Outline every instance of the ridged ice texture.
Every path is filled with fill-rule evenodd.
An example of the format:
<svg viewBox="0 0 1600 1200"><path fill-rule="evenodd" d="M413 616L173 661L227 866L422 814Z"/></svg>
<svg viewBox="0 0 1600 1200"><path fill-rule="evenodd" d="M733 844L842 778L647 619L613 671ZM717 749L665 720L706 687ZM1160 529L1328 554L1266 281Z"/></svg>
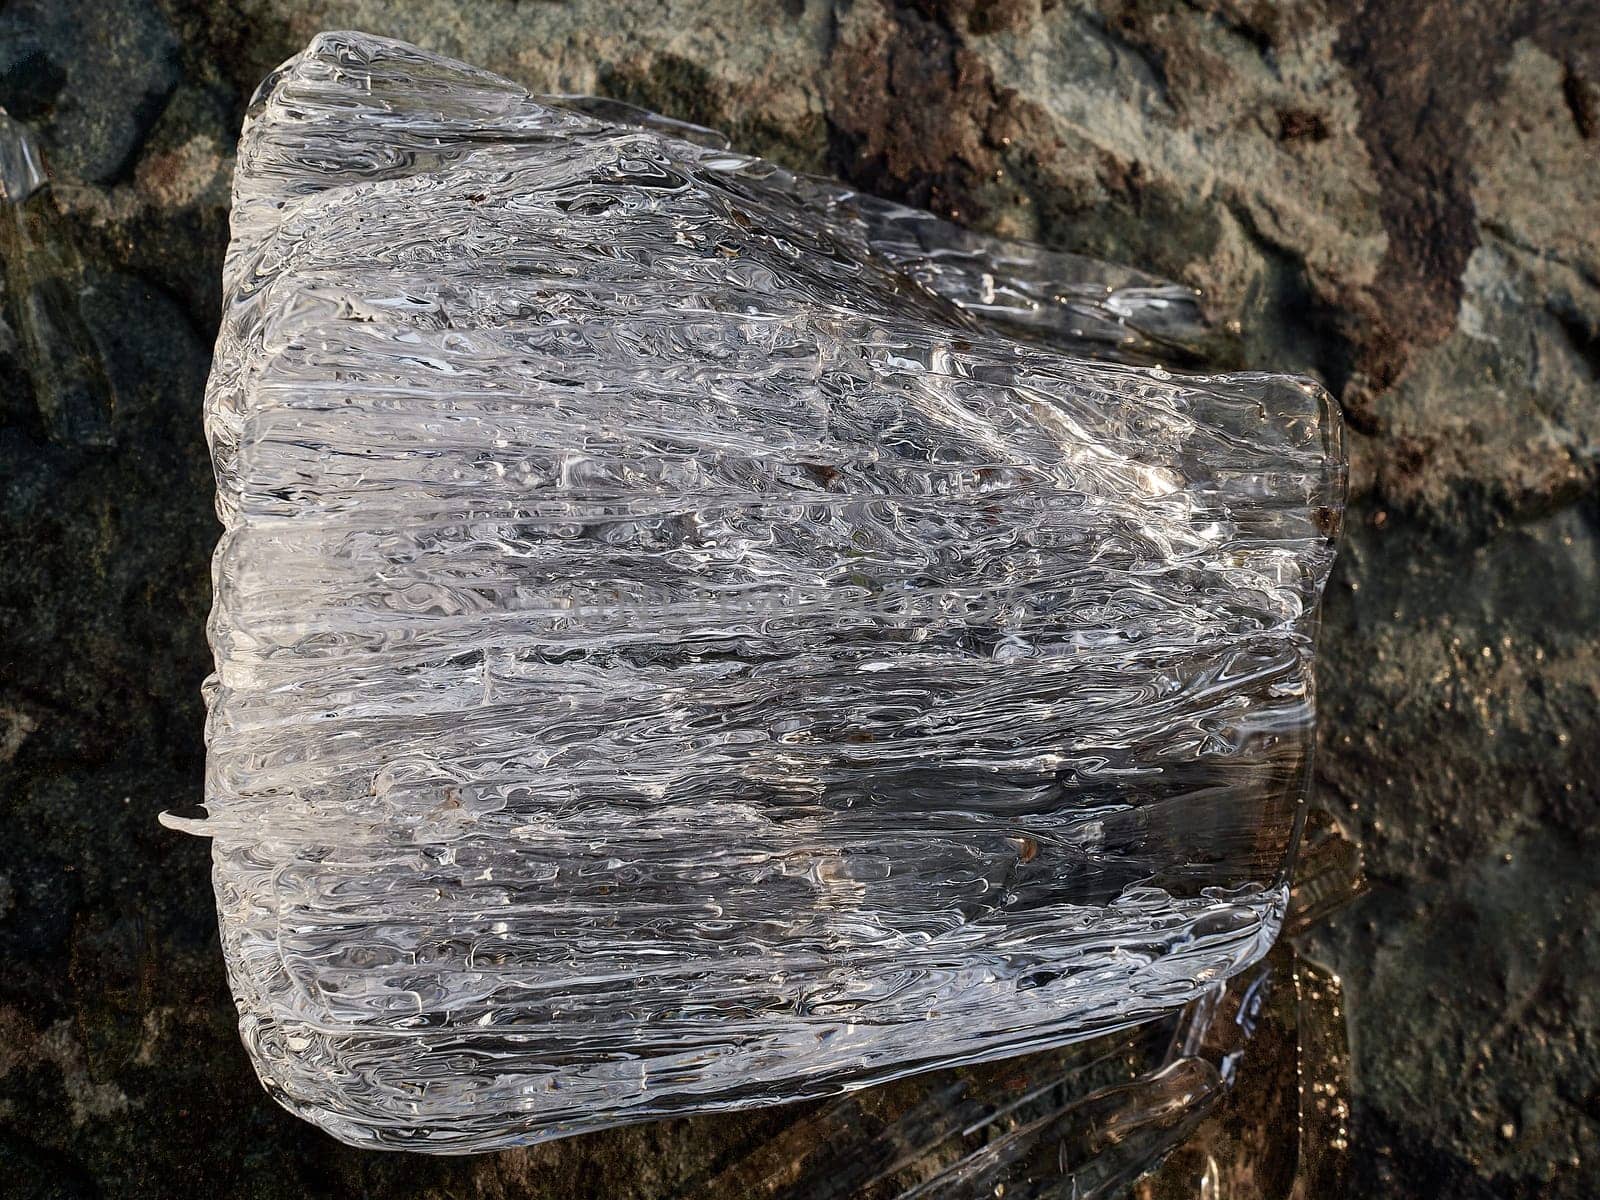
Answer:
<svg viewBox="0 0 1600 1200"><path fill-rule="evenodd" d="M205 409L225 530L216 557L206 816L171 822L212 837L223 944L250 1054L275 1097L345 1141L437 1151L483 1150L666 1113L765 1103L1072 1040L1169 1009L1263 954L1276 932L1309 758L1315 613L1344 496L1337 416L1314 383L1259 374L1189 379L1096 357L1179 361L1200 327L1192 294L1136 274L977 235L729 151L704 132L596 101L531 97L507 81L395 42L330 33L266 81L242 135L222 329Z"/></svg>

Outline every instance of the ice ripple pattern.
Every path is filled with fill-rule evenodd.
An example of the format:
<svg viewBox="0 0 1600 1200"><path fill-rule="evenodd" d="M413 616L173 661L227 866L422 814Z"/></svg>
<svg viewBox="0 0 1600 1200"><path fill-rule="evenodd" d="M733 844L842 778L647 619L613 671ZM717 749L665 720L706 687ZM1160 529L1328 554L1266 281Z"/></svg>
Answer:
<svg viewBox="0 0 1600 1200"><path fill-rule="evenodd" d="M277 1100L347 1142L441 1152L481 1151L664 1114L775 1102L1075 1040L1167 1012L1264 954L1280 922L1311 747L1315 618L1344 496L1338 416L1315 383L1268 375L1178 376L1138 362L1180 362L1204 331L1192 293L1133 272L981 236L735 152L710 133L601 101L531 96L511 82L400 43L326 33L262 84L240 142L222 327L205 410L225 531L216 554L205 809L168 823L211 837L222 940L246 1046Z"/></svg>

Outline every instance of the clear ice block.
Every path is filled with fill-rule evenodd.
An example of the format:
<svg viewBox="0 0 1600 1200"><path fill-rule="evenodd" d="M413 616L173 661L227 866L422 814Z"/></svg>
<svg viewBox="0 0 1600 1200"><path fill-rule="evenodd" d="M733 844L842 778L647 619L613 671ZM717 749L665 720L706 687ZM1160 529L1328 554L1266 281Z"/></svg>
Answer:
<svg viewBox="0 0 1600 1200"><path fill-rule="evenodd" d="M670 1113L770 1103L1080 1039L1173 1009L1263 955L1279 928L1311 750L1315 619L1344 497L1337 411L1314 382L1262 373L1189 378L1115 359L1178 361L1203 333L1193 293L1129 271L987 238L732 151L708 133L598 101L532 96L506 80L399 43L343 32L321 36L262 85L240 143L223 323L205 409L225 531L216 555L205 814L169 822L212 838L222 940L248 1051L274 1097L346 1142L441 1152L482 1151Z"/></svg>

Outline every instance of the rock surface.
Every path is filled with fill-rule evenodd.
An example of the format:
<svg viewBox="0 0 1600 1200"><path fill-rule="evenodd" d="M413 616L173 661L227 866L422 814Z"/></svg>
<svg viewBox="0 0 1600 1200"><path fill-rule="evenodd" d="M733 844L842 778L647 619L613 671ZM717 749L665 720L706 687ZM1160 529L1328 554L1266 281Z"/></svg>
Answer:
<svg viewBox="0 0 1600 1200"><path fill-rule="evenodd" d="M1354 1058L1353 1189L1358 1196L1586 1196L1600 1193L1600 1043L1596 1043L1600 903L1591 866L1600 824L1600 12L1595 0L1063 0L745 4L406 5L369 0L122 0L117 6L14 4L0 17L0 103L38 129L56 176L52 197L86 286L80 312L116 394L108 435L81 442L40 408L15 318L17 264L7 261L0 359L0 806L8 825L0 865L0 1174L19 1196L168 1195L660 1196L704 1164L782 1128L793 1110L652 1125L477 1160L418 1162L342 1149L275 1108L251 1078L221 975L203 845L160 830L154 815L199 796L212 515L198 404L217 313L232 147L245 102L262 75L323 28L363 27L483 64L536 90L601 92L729 131L736 145L991 229L1141 265L1205 287L1217 320L1237 323L1236 362L1317 373L1340 397L1352 426L1353 503L1324 633L1321 794L1365 843L1370 892L1317 935L1321 956L1344 977Z"/></svg>

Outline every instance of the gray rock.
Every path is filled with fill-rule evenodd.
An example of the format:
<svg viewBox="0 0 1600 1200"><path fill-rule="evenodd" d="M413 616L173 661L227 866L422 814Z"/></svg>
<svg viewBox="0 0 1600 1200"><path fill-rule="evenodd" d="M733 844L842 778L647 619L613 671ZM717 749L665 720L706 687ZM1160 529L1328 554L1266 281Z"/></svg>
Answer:
<svg viewBox="0 0 1600 1200"><path fill-rule="evenodd" d="M0 106L40 129L51 168L67 176L98 183L110 182L126 170L180 75L177 39L158 7L136 0L21 0L0 12Z"/></svg>

